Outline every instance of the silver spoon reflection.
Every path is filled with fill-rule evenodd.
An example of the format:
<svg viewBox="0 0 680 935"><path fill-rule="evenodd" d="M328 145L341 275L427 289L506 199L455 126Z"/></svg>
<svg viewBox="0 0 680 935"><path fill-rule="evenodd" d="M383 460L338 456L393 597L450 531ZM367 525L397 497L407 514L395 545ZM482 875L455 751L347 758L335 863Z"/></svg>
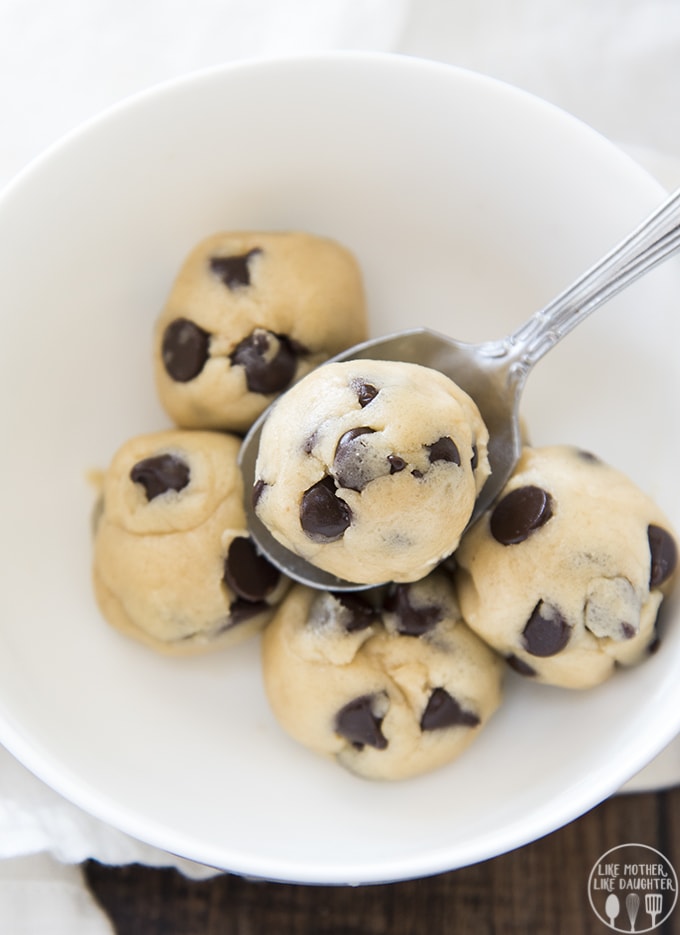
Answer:
<svg viewBox="0 0 680 935"><path fill-rule="evenodd" d="M679 189L625 239L571 286L511 334L501 339L475 344L460 342L427 329L419 328L367 341L343 351L332 360L371 359L412 362L431 367L447 375L474 399L488 428L490 438L488 451L491 473L477 500L470 522L474 522L495 500L505 485L520 455L522 444L519 419L519 403L528 374L537 362L567 334L595 310L636 280L680 249L680 193ZM240 464L244 482L246 511L250 533L259 548L275 566L291 578L314 588L333 590L360 590L370 586L345 581L318 568L280 544L255 515L251 500L261 431L268 414L268 409L255 423L245 438L241 449Z"/></svg>

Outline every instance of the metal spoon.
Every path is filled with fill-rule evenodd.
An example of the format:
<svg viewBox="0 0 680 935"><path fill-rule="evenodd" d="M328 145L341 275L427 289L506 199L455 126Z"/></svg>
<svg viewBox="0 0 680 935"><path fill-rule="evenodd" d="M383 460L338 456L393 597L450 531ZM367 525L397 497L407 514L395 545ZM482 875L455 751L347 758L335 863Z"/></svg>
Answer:
<svg viewBox="0 0 680 935"><path fill-rule="evenodd" d="M414 362L439 370L451 378L474 399L489 430L489 459L492 472L478 498L470 523L491 505L503 488L520 455L522 444L519 422L519 403L526 379L533 366L568 333L596 309L640 277L680 249L680 192L679 188L653 214L571 286L507 337L478 344L460 342L424 328L415 329L368 341L345 350L332 360L373 359ZM246 511L250 533L260 550L289 577L314 588L333 590L361 590L370 586L345 581L316 567L281 545L255 516L250 496L255 477L255 466L261 432L268 410L252 426L242 445L240 460L246 494Z"/></svg>

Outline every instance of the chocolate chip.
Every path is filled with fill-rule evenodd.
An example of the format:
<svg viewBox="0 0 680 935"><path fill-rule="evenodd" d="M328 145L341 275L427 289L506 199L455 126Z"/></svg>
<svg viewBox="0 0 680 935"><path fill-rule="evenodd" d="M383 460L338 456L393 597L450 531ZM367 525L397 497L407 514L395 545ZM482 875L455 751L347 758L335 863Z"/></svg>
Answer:
<svg viewBox="0 0 680 935"><path fill-rule="evenodd" d="M522 633L524 648L532 655L540 657L548 657L557 654L567 645L572 629L558 610L543 601L539 601L532 613Z"/></svg>
<svg viewBox="0 0 680 935"><path fill-rule="evenodd" d="M524 541L536 530L545 524L552 517L552 498L544 489L534 486L525 486L514 490L500 500L491 514L490 529L493 536L498 542L504 545L516 544Z"/></svg>
<svg viewBox="0 0 680 935"><path fill-rule="evenodd" d="M244 366L247 386L251 392L266 394L279 392L287 387L295 376L298 360L298 346L293 344L286 336L274 334L263 329L256 329L238 344L230 357L233 366Z"/></svg>
<svg viewBox="0 0 680 935"><path fill-rule="evenodd" d="M247 601L256 602L264 600L278 585L280 578L280 573L266 558L258 552L253 542L249 537L240 536L233 539L229 547L224 563L223 580L235 594Z"/></svg>
<svg viewBox="0 0 680 935"><path fill-rule="evenodd" d="M478 449L477 445L473 445L472 447L471 468L474 472L478 465Z"/></svg>
<svg viewBox="0 0 680 935"><path fill-rule="evenodd" d="M506 657L506 662L514 671L523 676L528 677L533 677L537 674L535 669L534 669L527 663L515 655L512 654Z"/></svg>
<svg viewBox="0 0 680 935"><path fill-rule="evenodd" d="M333 595L347 613L343 617L343 624L347 632L356 632L366 629L379 620L379 615L376 609L366 600L358 594L343 592L334 592Z"/></svg>
<svg viewBox="0 0 680 935"><path fill-rule="evenodd" d="M390 465L390 474L394 474L400 472L405 469L406 465L406 461L400 457L392 454L387 456L387 460Z"/></svg>
<svg viewBox="0 0 680 935"><path fill-rule="evenodd" d="M410 601L412 589L411 584L398 584L393 586L385 601L385 609L395 615L396 630L402 635L413 636L419 636L433 629L436 625L445 615L444 608L437 604L414 604Z"/></svg>
<svg viewBox="0 0 680 935"><path fill-rule="evenodd" d="M336 714L335 729L338 734L348 740L356 749L361 750L365 745L380 750L386 749L388 743L381 730L383 718L375 715L373 711L375 696L365 695L357 698L346 705Z"/></svg>
<svg viewBox="0 0 680 935"><path fill-rule="evenodd" d="M144 488L148 502L170 490L179 491L186 487L189 482L190 474L189 466L181 459L169 454L165 454L138 461L130 471L130 478L135 483L140 483Z"/></svg>
<svg viewBox="0 0 680 935"><path fill-rule="evenodd" d="M654 588L659 586L667 580L673 573L677 564L677 547L674 539L665 529L651 523L648 527L648 538L651 557L651 570L649 587Z"/></svg>
<svg viewBox="0 0 680 935"><path fill-rule="evenodd" d="M480 718L475 713L465 710L456 699L449 694L443 687L433 689L420 721L420 727L422 731L429 731L456 726L476 727L480 722Z"/></svg>
<svg viewBox="0 0 680 935"><path fill-rule="evenodd" d="M172 321L166 328L163 335L161 353L163 364L168 375L177 382L188 382L195 378L202 370L209 356L210 334L189 319L179 318Z"/></svg>
<svg viewBox="0 0 680 935"><path fill-rule="evenodd" d="M263 251L259 248L255 248L242 255L223 257L211 257L210 262L210 270L221 278L224 284L231 290L251 286L251 280L249 264L251 259Z"/></svg>
<svg viewBox="0 0 680 935"><path fill-rule="evenodd" d="M245 622L256 616L271 610L270 605L263 601L251 602L242 598L238 598L230 604L228 625L227 629Z"/></svg>
<svg viewBox="0 0 680 935"><path fill-rule="evenodd" d="M251 502L254 509L256 508L259 501L267 485L265 481L261 479L258 479L253 486L252 491L251 498Z"/></svg>
<svg viewBox="0 0 680 935"><path fill-rule="evenodd" d="M374 385L364 382L357 381L354 385L356 390L359 403L362 408L368 405L378 394L379 390Z"/></svg>
<svg viewBox="0 0 680 935"><path fill-rule="evenodd" d="M336 496L336 489L333 479L327 476L305 491L302 497L300 509L300 522L303 529L311 539L318 541L332 541L340 539L351 523L352 514L348 505Z"/></svg>
<svg viewBox="0 0 680 935"><path fill-rule="evenodd" d="M623 620L620 624L620 628L621 638L624 640L632 639L638 632L635 626Z"/></svg>
<svg viewBox="0 0 680 935"><path fill-rule="evenodd" d="M438 461L445 461L460 465L460 454L458 448L450 437L446 436L437 440L434 444L426 446L429 451L429 459L432 464Z"/></svg>
<svg viewBox="0 0 680 935"><path fill-rule="evenodd" d="M349 430L342 435L337 444L334 456L333 467L333 473L339 487L361 491L373 478L371 467L366 458L366 447L364 443L356 441L363 436L374 433L374 430L368 427L358 427Z"/></svg>

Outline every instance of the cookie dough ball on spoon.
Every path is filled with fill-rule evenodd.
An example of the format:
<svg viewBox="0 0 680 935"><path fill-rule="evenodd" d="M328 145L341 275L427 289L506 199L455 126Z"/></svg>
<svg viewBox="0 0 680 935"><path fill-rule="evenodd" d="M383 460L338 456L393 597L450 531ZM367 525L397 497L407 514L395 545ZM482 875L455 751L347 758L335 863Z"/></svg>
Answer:
<svg viewBox="0 0 680 935"><path fill-rule="evenodd" d="M264 632L262 645L265 688L275 716L283 728L300 743L318 753L333 757L351 772L370 779L397 780L427 772L454 760L475 740L501 701L502 661L462 623L452 587L445 574L439 570L418 583L392 585L385 595L368 592L333 594L295 585Z"/></svg>
<svg viewBox="0 0 680 935"><path fill-rule="evenodd" d="M276 396L319 363L366 338L366 315L361 273L353 256L343 246L329 239L296 232L234 232L212 235L197 245L184 262L155 328L155 375L160 401L174 422L181 427L245 431Z"/></svg>
<svg viewBox="0 0 680 935"><path fill-rule="evenodd" d="M542 682L580 690L607 680L617 665L631 665L641 660L657 641L656 619L663 596L670 590L677 564L676 539L668 520L654 502L627 477L588 452L565 446L526 449L499 500L465 535L456 554L458 595L463 616L472 629L504 656L518 672Z"/></svg>
<svg viewBox="0 0 680 935"><path fill-rule="evenodd" d="M101 501L96 517L93 572L95 592L102 614L114 627L155 649L177 653L204 651L241 642L267 624L288 583L256 550L248 534L243 508L241 475L236 464L240 440L225 434L176 430L140 436L126 442L115 455L104 477Z"/></svg>
<svg viewBox="0 0 680 935"><path fill-rule="evenodd" d="M255 471L254 500L256 515L279 542L319 568L347 581L368 585L391 581L416 581L454 550L470 517L477 496L489 472L487 454L488 434L475 403L444 374L421 365L390 361L356 360L326 364L306 377L280 399L264 423Z"/></svg>

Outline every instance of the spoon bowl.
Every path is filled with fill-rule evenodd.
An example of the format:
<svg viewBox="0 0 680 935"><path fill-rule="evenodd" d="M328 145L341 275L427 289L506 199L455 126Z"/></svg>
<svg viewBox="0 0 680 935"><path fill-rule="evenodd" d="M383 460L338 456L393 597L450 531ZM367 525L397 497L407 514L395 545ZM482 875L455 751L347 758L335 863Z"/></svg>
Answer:
<svg viewBox="0 0 680 935"><path fill-rule="evenodd" d="M520 453L521 439L517 406L519 395L513 400L505 394L503 373L500 367L485 368L477 361L476 352L485 345L474 345L458 342L428 328L416 328L365 341L336 355L329 363L353 359L384 360L419 364L439 371L450 377L476 401L489 432L488 455L493 477L508 476ZM275 566L292 579L315 588L338 591L361 590L375 586L346 581L315 566L278 542L256 515L249 495L255 479L255 469L262 430L272 408L268 408L254 424L245 438L240 454L240 463L246 494L245 504L250 533L259 548ZM475 503L475 519L489 505L495 495L489 478Z"/></svg>
<svg viewBox="0 0 680 935"><path fill-rule="evenodd" d="M478 497L468 524L472 524L496 500L506 483L521 453L520 400L527 377L534 365L567 334L595 310L650 270L680 250L680 193L679 189L632 232L573 284L511 334L502 339L476 344L461 342L425 328L419 328L369 340L346 350L333 358L332 362L354 359L389 360L420 364L440 371L450 378L476 402L489 433L488 457L491 473ZM246 493L245 506L250 533L262 553L288 577L313 588L339 591L360 590L373 586L346 581L318 568L279 543L255 514L250 495L255 479L255 469L263 424L272 410L270 406L251 428L241 447L240 464Z"/></svg>
<svg viewBox="0 0 680 935"><path fill-rule="evenodd" d="M605 904L605 912L609 921L609 925L613 928L617 918L620 913L620 902L618 897L615 893L610 893L607 898Z"/></svg>

